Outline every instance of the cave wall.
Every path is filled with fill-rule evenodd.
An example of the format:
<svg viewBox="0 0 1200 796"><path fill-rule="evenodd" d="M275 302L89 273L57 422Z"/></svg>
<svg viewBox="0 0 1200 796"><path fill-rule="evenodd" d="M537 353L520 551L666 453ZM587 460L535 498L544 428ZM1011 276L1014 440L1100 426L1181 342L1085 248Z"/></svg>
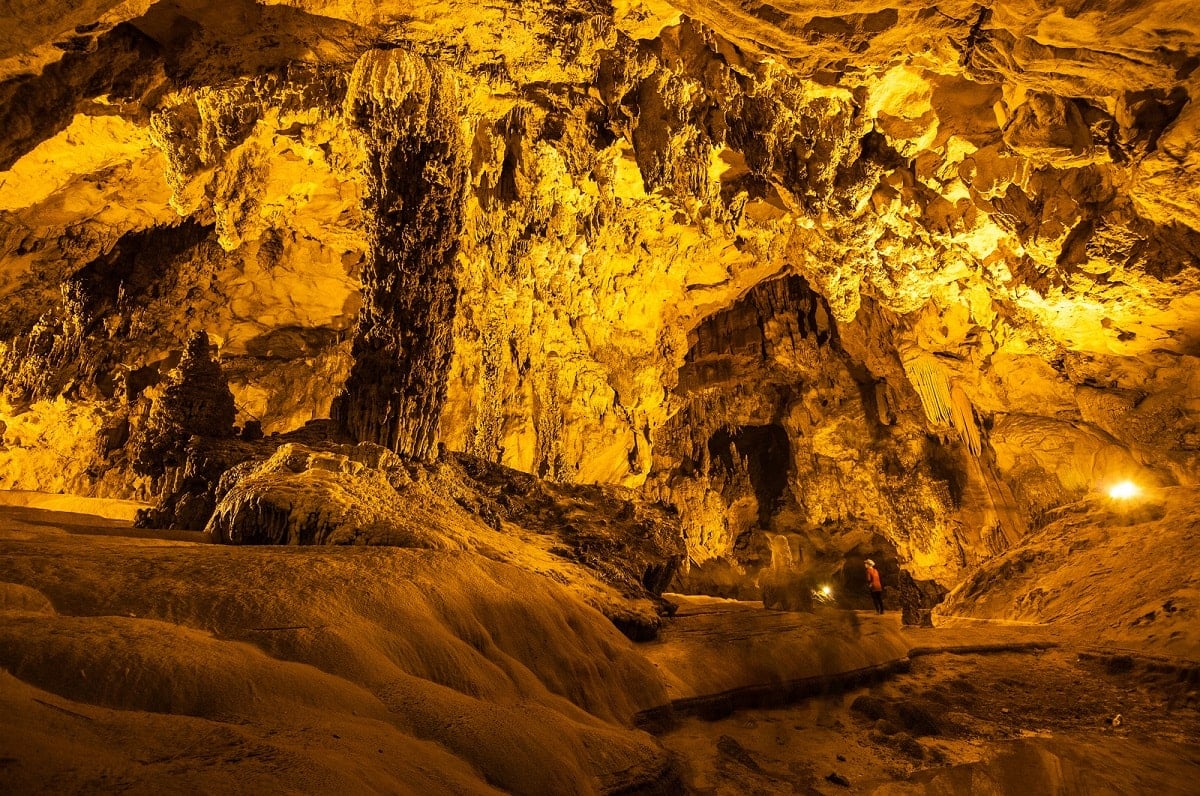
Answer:
<svg viewBox="0 0 1200 796"><path fill-rule="evenodd" d="M1024 531L1007 516L997 468L983 461L948 427L930 430L919 397L905 378L899 354L867 363L855 357L870 331L863 322L837 323L825 302L801 277L792 276L761 283L733 306L710 317L695 330L676 391L684 407L654 436L655 466L645 488L647 495L677 507L681 515L691 568L680 577L679 587L745 598L759 598L763 586L783 573L818 584L858 578L862 559L869 555L882 563L900 561L918 578L953 582L962 569L1003 550ZM895 317L869 305L859 312L880 324L897 323Z"/></svg>
<svg viewBox="0 0 1200 796"><path fill-rule="evenodd" d="M680 508L694 564L743 568L886 549L918 577L952 581L961 569L1004 548L1055 507L1122 475L1157 483L1193 483L1200 466L1200 171L1197 166L1199 23L1184 2L1054 5L1037 1L887 5L859 14L805 2L773 8L744 2L398 3L94 3L55 16L24 3L0 27L0 109L6 131L0 157L0 382L0 487L150 498L160 486L131 470L129 454L193 331L207 331L231 386L239 426L257 422L268 435L334 415L352 436L420 457L445 446L555 480L625 484ZM789 461L782 489L763 487L785 437Z"/></svg>

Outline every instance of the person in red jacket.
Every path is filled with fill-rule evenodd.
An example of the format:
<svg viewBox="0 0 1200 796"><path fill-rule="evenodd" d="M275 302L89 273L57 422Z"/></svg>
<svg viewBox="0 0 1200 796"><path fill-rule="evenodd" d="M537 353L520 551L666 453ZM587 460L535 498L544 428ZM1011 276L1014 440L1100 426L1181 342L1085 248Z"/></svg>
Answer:
<svg viewBox="0 0 1200 796"><path fill-rule="evenodd" d="M879 572L875 567L875 562L868 558L865 562L867 583L878 614L884 614L883 599L883 589Z"/></svg>

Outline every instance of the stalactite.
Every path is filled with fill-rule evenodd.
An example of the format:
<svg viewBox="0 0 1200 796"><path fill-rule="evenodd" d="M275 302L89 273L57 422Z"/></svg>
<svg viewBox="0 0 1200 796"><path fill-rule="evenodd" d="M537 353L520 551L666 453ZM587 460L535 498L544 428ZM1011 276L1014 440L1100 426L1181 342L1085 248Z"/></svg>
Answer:
<svg viewBox="0 0 1200 796"><path fill-rule="evenodd" d="M943 369L934 357L923 352L904 352L903 357L904 369L920 399L928 420L937 425L950 425L950 385Z"/></svg>
<svg viewBox="0 0 1200 796"><path fill-rule="evenodd" d="M918 395L929 421L935 425L953 427L973 455L979 456L982 450L982 444L970 399L960 387L951 384L944 367L935 356L926 352L910 348L901 352L902 361L906 374Z"/></svg>
<svg viewBox="0 0 1200 796"><path fill-rule="evenodd" d="M982 446L978 426L975 420L974 410L969 398L958 385L953 385L951 392L951 419L954 426L972 454L977 457L981 454Z"/></svg>

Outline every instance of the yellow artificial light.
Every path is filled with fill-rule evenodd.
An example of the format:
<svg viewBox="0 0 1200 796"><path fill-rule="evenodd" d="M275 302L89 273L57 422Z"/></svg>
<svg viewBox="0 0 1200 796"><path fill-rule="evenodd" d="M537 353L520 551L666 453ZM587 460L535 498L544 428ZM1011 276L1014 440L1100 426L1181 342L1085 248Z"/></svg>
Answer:
<svg viewBox="0 0 1200 796"><path fill-rule="evenodd" d="M1139 495L1141 490L1137 485L1128 480L1124 480L1113 485L1109 488L1108 493L1111 498L1119 500L1126 500L1131 499Z"/></svg>

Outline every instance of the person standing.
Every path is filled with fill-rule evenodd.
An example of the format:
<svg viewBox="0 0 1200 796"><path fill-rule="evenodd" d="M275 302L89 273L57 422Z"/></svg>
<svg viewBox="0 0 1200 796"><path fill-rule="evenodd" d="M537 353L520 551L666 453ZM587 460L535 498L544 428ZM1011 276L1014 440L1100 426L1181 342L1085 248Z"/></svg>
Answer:
<svg viewBox="0 0 1200 796"><path fill-rule="evenodd" d="M884 613L883 600L883 588L879 572L875 567L875 562L869 558L865 561L867 584L869 589L878 615Z"/></svg>

